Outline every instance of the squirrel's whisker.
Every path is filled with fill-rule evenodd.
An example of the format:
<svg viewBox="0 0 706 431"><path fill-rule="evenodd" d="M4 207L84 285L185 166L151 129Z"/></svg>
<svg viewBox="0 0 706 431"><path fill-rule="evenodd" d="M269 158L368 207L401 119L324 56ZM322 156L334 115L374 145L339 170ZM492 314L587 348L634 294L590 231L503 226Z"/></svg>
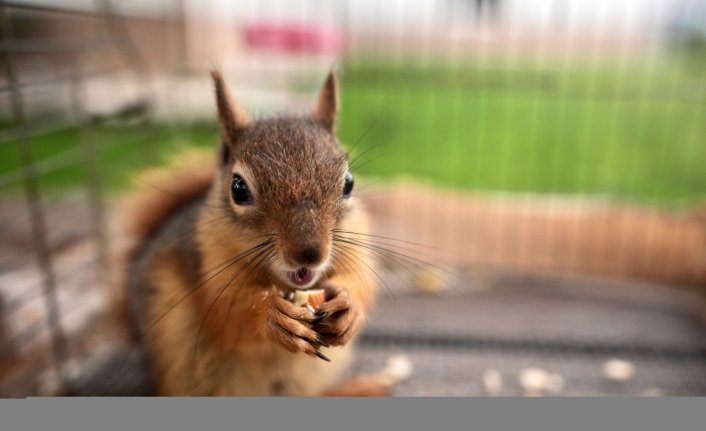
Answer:
<svg viewBox="0 0 706 431"><path fill-rule="evenodd" d="M394 151L387 151L389 152L379 154L373 157L366 160L363 160L361 164L357 164L353 163L350 166L352 170L359 170L366 165L370 163L383 157L386 157L394 154L396 152ZM357 157L353 162L357 161Z"/></svg>
<svg viewBox="0 0 706 431"><path fill-rule="evenodd" d="M364 268L355 261L349 258L340 248L338 244L333 244L331 258L348 271L355 273L362 286L364 286L369 290L375 289L370 280L366 281L364 277L365 275L364 271L367 270L373 272L371 268ZM396 299L390 288L383 282L383 284L386 288L385 293L389 295L393 300L394 307L397 308L397 304Z"/></svg>
<svg viewBox="0 0 706 431"><path fill-rule="evenodd" d="M266 249L266 253L259 263L249 271L247 277L243 281L235 294L231 296L231 299L221 332L226 328L230 317L231 311L235 303L235 299L238 294L241 287L246 285L254 271L267 267L268 262L275 257L276 253L273 247L271 245Z"/></svg>
<svg viewBox="0 0 706 431"><path fill-rule="evenodd" d="M353 245L363 247L400 265L411 274L415 274L415 271L411 270L407 265L411 265L420 270L425 270L428 266L455 277L459 275L458 274L445 268L441 267L430 262L426 261L388 249L361 241L349 239L339 239L343 242ZM444 279L438 275L432 272L433 277L443 283L447 283Z"/></svg>
<svg viewBox="0 0 706 431"><path fill-rule="evenodd" d="M252 260L248 261L240 270L236 272L220 290L205 313L199 325L195 339L192 359L194 364L195 364L198 351L198 344L201 333L206 320L207 320L208 316L221 296L236 279L254 262L260 257L267 252L267 248L259 251Z"/></svg>
<svg viewBox="0 0 706 431"><path fill-rule="evenodd" d="M224 322L218 335L220 337L227 327L230 320L231 313L234 306L236 297L239 295L240 291L248 282L255 271L265 268L268 264L276 255L276 253L273 246L269 245L266 249L266 253L248 272L247 276L238 287L236 292L232 295L224 321ZM219 365L219 374L222 374L224 362ZM255 292L255 290L251 290L250 293L251 297Z"/></svg>
<svg viewBox="0 0 706 431"><path fill-rule="evenodd" d="M384 279L371 267L367 265L365 267L358 262L359 259L355 260L351 259L349 255L353 255L355 258L355 253L353 253L351 248L337 244L335 247L342 261L354 268L361 278L364 271L367 271L380 281L384 288L383 290L392 300L396 309L397 305L397 300L392 290Z"/></svg>
<svg viewBox="0 0 706 431"><path fill-rule="evenodd" d="M173 304L156 319L149 324L143 331L139 333L139 338L144 338L150 330L152 330L163 318L194 293L212 279L217 276L239 260L252 254L263 247L267 246L272 241L269 239L227 260L215 268L225 265L224 267L214 274L192 289ZM135 353L136 349L140 347L139 345L134 346L127 355L122 368L124 367L130 357Z"/></svg>
<svg viewBox="0 0 706 431"><path fill-rule="evenodd" d="M401 259L405 261L419 269L426 269L426 267L431 267L439 271L447 274L453 277L457 277L460 275L455 271L453 271L428 261L409 255L405 254L383 246L373 243L366 242L365 240L355 239L343 237L346 240L356 242L358 245L367 247L372 251L376 252L381 255L385 252L384 256L396 262L401 263ZM441 281L443 281L440 276L433 275Z"/></svg>
<svg viewBox="0 0 706 431"><path fill-rule="evenodd" d="M256 254L254 258L246 263L240 270L233 274L228 281L220 290L202 318L198 328L194 342L193 356L191 357L192 369L190 376L192 378L196 375L196 359L198 355L199 338L200 338L202 330L206 320L221 296L241 274L247 271L248 267L267 251L267 249L265 249ZM235 294L236 295L241 291L238 289Z"/></svg>
<svg viewBox="0 0 706 431"><path fill-rule="evenodd" d="M256 251L271 244L273 240L269 239L249 249L248 250L228 259L224 262L216 266L204 271L203 275L207 275L211 272L217 270L223 266L223 265L232 263L234 260L246 257Z"/></svg>
<svg viewBox="0 0 706 431"><path fill-rule="evenodd" d="M354 258L361 263L371 271L385 287L395 302L396 302L396 298L389 286L385 281L379 274L375 269L374 269L367 263L353 252L351 248L341 245L343 244L337 244L334 240L333 246L337 247L344 253L349 256Z"/></svg>
<svg viewBox="0 0 706 431"><path fill-rule="evenodd" d="M363 271L356 265L352 262L348 262L334 246L331 252L331 257L334 262L339 265L344 269L354 273L363 286L369 289L373 287L369 283L364 280L363 275Z"/></svg>
<svg viewBox="0 0 706 431"><path fill-rule="evenodd" d="M356 168L355 162L361 158L363 156L369 153L373 150L385 146L382 144L377 144L368 148L362 152L356 155L353 159L348 162L349 163L349 167L352 169Z"/></svg>
<svg viewBox="0 0 706 431"><path fill-rule="evenodd" d="M182 298L166 312L170 312L173 308L208 282L239 261L253 254L264 247L268 246L271 242L271 240L267 240L229 259L221 264L211 269L204 272L204 275L208 275L211 271L217 271L191 290L186 296Z"/></svg>
<svg viewBox="0 0 706 431"><path fill-rule="evenodd" d="M426 244L408 241L396 238L379 235L369 234L358 232L341 229L335 228L330 231L336 233L350 234L358 236L370 237L374 238L387 240L401 243L411 245L438 250L442 250L441 248L433 246Z"/></svg>
<svg viewBox="0 0 706 431"><path fill-rule="evenodd" d="M399 256L395 255L393 251L382 249L372 249L368 246L361 244L356 244L367 248L373 252L396 263L401 266L412 275L416 274L415 270L422 271L428 268L425 266L430 266L445 272L451 273L451 272L430 263L424 262L409 256L397 253ZM430 274L436 279L443 284L447 283L444 279L434 272ZM407 265L412 265L412 268L411 268Z"/></svg>
<svg viewBox="0 0 706 431"><path fill-rule="evenodd" d="M362 247L367 249L402 266L406 270L411 274L415 274L415 271L406 265L411 265L419 269L424 267L416 262L410 262L400 257L396 256L390 252L386 250L382 249L374 249L367 245L361 243L353 242L345 240L341 240L342 242L353 245Z"/></svg>
<svg viewBox="0 0 706 431"><path fill-rule="evenodd" d="M384 111L384 107L378 113L375 118L368 126L361 136L357 139L353 146L346 152L346 156L348 157L359 144L368 134L375 126L382 115Z"/></svg>
<svg viewBox="0 0 706 431"><path fill-rule="evenodd" d="M423 251L402 245L398 244L392 244L386 241L373 238L353 238L349 236L338 234L333 234L342 239L358 242L362 244L367 244L382 248L391 252L403 252L401 251L412 253L426 257L428 255ZM414 256L410 254L406 256L418 259Z"/></svg>
<svg viewBox="0 0 706 431"><path fill-rule="evenodd" d="M354 239L342 237L338 237L337 240L350 244L364 247L372 251L377 252L391 259L394 257L401 259L405 259L416 265L425 265L434 267L435 265L429 262L423 260L376 244Z"/></svg>
<svg viewBox="0 0 706 431"><path fill-rule="evenodd" d="M183 232L178 235L174 236L173 238L168 241L164 242L164 246L170 246L174 244L178 241L196 232L198 226L194 226L187 229ZM226 219L231 216L226 214L218 217L213 217L215 218L207 222L203 222L201 226L206 226L219 221Z"/></svg>
<svg viewBox="0 0 706 431"><path fill-rule="evenodd" d="M156 190L164 193L170 196L178 198L185 198L178 193L172 192L164 189L151 183L143 178L137 177L133 177L133 179L152 188ZM200 204L206 207L217 209L222 209L220 206L211 204L205 201Z"/></svg>

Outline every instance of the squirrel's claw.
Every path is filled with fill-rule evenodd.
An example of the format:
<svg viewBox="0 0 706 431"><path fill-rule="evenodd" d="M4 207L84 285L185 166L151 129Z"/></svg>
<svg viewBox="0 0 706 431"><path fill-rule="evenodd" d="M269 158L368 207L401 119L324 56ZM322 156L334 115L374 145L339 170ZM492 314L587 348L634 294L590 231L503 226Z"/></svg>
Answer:
<svg viewBox="0 0 706 431"><path fill-rule="evenodd" d="M311 323L315 318L314 314L309 310L304 307L298 307L283 299L277 296L272 296L270 299L270 307L267 314L267 322L266 331L269 338L274 340L288 350L294 352L302 352L312 356L316 356L327 361L331 361L319 351L320 346L329 347L329 344L315 331L311 328Z"/></svg>
<svg viewBox="0 0 706 431"><path fill-rule="evenodd" d="M320 352L316 350L315 355L316 356L323 360L327 362L331 362L331 360Z"/></svg>
<svg viewBox="0 0 706 431"><path fill-rule="evenodd" d="M315 316L315 319L311 322L324 341L333 346L339 346L347 344L353 337L362 323L362 315L360 314L356 305L345 290L339 289L335 297L321 305Z"/></svg>
<svg viewBox="0 0 706 431"><path fill-rule="evenodd" d="M270 296L270 304L281 313L294 319L307 323L312 323L317 317L306 307L297 306L281 297L277 295Z"/></svg>

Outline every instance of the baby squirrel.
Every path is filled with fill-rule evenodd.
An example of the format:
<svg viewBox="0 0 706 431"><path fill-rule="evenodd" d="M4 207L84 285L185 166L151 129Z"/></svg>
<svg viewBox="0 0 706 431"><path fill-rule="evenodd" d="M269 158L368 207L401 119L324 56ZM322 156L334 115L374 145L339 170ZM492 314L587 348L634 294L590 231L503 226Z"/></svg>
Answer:
<svg viewBox="0 0 706 431"><path fill-rule="evenodd" d="M354 183L346 157L334 134L339 104L336 72L331 70L321 90L313 114L300 117L288 116L253 121L236 103L218 70L212 74L220 129L220 142L216 159L202 167L193 159L189 168L152 175L148 187L134 195L127 204L129 245L124 258L125 311L134 325L133 332L145 348L156 395L387 395L392 381L371 375L336 383L350 356L350 345L374 300L374 284L370 270L376 265L370 253L344 238L368 233L368 218L352 190ZM316 309L297 306L284 298L284 293L313 288L325 289L325 302Z"/></svg>

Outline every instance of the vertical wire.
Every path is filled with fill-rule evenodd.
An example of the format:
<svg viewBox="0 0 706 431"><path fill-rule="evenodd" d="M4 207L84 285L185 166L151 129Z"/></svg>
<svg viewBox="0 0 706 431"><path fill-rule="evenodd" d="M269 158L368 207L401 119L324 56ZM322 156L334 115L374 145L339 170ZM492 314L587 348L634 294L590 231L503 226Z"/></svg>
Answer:
<svg viewBox="0 0 706 431"><path fill-rule="evenodd" d="M667 201L666 197L670 193L665 184L670 174L666 168L666 159L668 151L674 151L671 144L674 140L673 120L668 120L661 124L661 129L657 135L661 137L660 146L657 150L662 156L658 158L659 164L655 168L658 179L654 186L652 201L652 205ZM669 275L669 268L666 261L660 261L657 249L662 247L662 244L656 245L654 241L659 239L659 235L655 236L656 232L656 225L660 221L654 216L649 219L649 223L645 231L646 244L639 267L644 268L649 268L660 266L663 272L660 276L664 277ZM670 64L667 80L668 92L660 102L666 105L667 119L676 117L677 110L676 105L680 102L681 81L684 65L682 60ZM685 41L681 38L676 47L671 47L678 52L684 49ZM670 259L669 263L674 264L674 259ZM677 133L684 132L680 128ZM672 253L677 252L673 248Z"/></svg>
<svg viewBox="0 0 706 431"><path fill-rule="evenodd" d="M95 240L98 262L97 280L105 289L107 280L105 276L108 266L108 242L105 227L105 204L103 194L103 179L101 174L99 152L95 131L92 122L88 119L84 108L81 91L82 83L77 79L72 80L70 94L72 110L80 127L80 137L88 183L87 188L87 196L90 214L90 225L91 235ZM79 71L75 76L81 76Z"/></svg>
<svg viewBox="0 0 706 431"><path fill-rule="evenodd" d="M143 102L147 101L151 102L156 100L154 81L147 60L131 35L124 17L116 13L112 0L94 0L98 14L104 20L109 37L117 47L128 68L133 74L143 95ZM154 135L154 131L149 118L143 118L141 124L143 131L149 136L143 148L146 161L151 164L157 161L158 153L156 146L159 140ZM147 107L148 112L151 107Z"/></svg>
<svg viewBox="0 0 706 431"><path fill-rule="evenodd" d="M586 87L588 91L585 104L586 113L582 116L582 120L577 131L577 143L579 147L575 189L577 194L595 193L596 189L595 183L587 184L589 176L592 174L590 165L595 156L591 154L591 134L596 118L594 113L596 109L596 98L591 92L596 88L600 48L599 46L601 27L596 20L591 26L590 45L591 52L587 58ZM572 237L568 254L570 258L569 268L573 268L578 272L586 268L586 262L590 263L592 238L588 242L589 234L581 228L585 226L578 217L573 224ZM577 215L591 208L582 197L576 204Z"/></svg>
<svg viewBox="0 0 706 431"><path fill-rule="evenodd" d="M30 216L30 221L34 248L38 265L42 275L42 293L47 311L46 322L50 333L51 345L51 362L53 370L58 382L63 390L70 390L70 384L67 377L63 371L63 367L68 357L68 344L61 323L61 315L58 300L56 275L53 266L49 249L45 216L41 201L41 194L38 180L34 167L35 161L30 138L26 125L26 118L23 97L19 89L19 84L10 55L7 50L1 50L0 53L9 85L11 111L14 122L20 126L20 136L17 141L23 175L23 182L26 201ZM11 19L5 8L0 5L0 40L10 42L14 39Z"/></svg>

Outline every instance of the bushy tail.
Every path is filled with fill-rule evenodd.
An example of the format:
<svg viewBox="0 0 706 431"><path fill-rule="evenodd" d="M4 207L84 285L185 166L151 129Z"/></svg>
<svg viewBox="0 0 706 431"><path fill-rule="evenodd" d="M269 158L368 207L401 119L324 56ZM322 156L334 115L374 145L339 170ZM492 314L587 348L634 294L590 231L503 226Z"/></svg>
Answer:
<svg viewBox="0 0 706 431"><path fill-rule="evenodd" d="M113 302L115 315L120 327L130 328L127 297L126 277L130 262L141 247L159 228L169 217L194 199L207 193L214 178L216 169L213 153L195 150L189 150L176 156L166 166L149 170L136 177L135 191L129 194L119 201L115 213L115 219L112 225L115 232L112 236L111 284L115 286Z"/></svg>

